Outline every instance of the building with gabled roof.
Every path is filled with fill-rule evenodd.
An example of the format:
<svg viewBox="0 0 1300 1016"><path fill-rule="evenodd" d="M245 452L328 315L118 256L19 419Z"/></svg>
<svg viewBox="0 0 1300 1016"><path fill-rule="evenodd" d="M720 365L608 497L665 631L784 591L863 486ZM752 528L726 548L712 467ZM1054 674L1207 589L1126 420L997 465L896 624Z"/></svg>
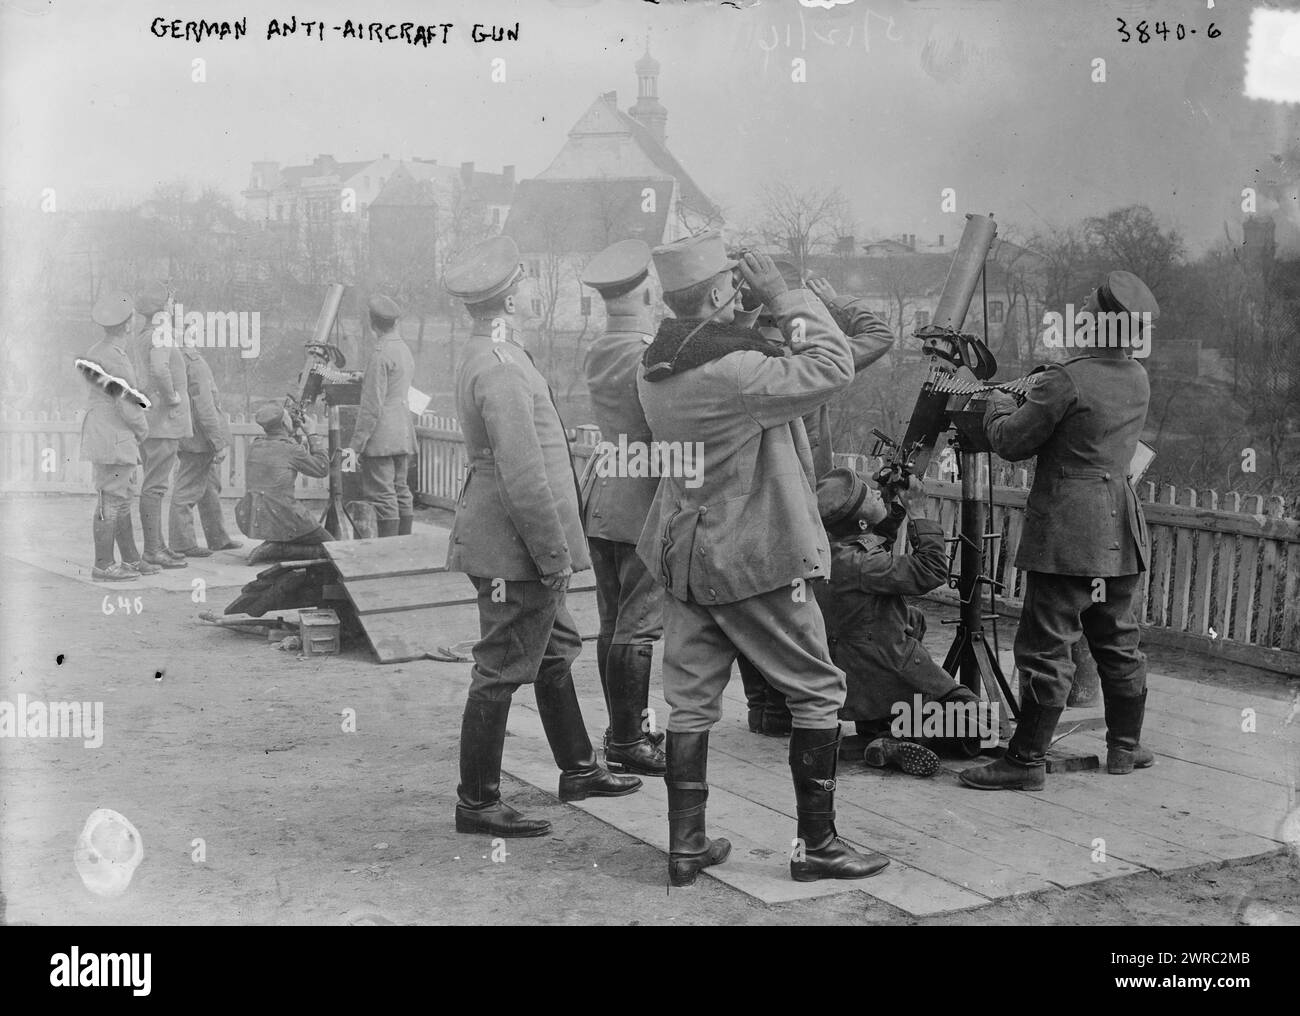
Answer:
<svg viewBox="0 0 1300 1016"><path fill-rule="evenodd" d="M658 96L659 63L651 55L647 52L634 64L638 81L637 103L626 111L619 109L617 91L602 93L588 106L569 131L564 145L541 174L519 184L503 233L514 238L538 292L533 309L548 329L564 331L603 327L603 305L596 295L579 284L580 271L592 255L619 239L638 238L653 246L723 224L721 209L706 195L666 145L667 111Z"/></svg>

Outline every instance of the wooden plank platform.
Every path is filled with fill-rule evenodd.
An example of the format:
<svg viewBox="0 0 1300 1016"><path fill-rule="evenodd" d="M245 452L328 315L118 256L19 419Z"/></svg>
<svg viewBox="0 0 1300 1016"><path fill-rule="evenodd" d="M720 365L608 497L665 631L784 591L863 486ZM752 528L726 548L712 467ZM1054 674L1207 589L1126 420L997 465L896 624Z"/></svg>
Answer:
<svg viewBox="0 0 1300 1016"><path fill-rule="evenodd" d="M969 909L1011 896L1085 884L1147 871L1158 873L1264 855L1283 849L1279 824L1295 803L1293 781L1300 752L1300 727L1285 724L1289 703L1220 686L1152 673L1144 739L1157 753L1157 766L1122 778L1100 771L1049 775L1046 791L983 793L959 786L955 775L971 761L947 759L936 778L919 779L841 759L836 800L839 833L850 843L890 855L892 865L878 876L858 882L796 883L788 878L788 857L795 831L795 804L787 760L787 739L754 736L746 727L743 689L736 679L724 691L724 716L710 738L709 834L733 840L733 855L707 875L768 904L842 893L859 893L865 908L885 904L916 917ZM504 771L554 794L558 776L528 689L514 699ZM666 796L662 781L647 779L641 791L626 798L580 801L575 807L666 851ZM592 741L597 744L606 719L592 652L586 651L574 671ZM1106 753L1100 706L1066 711L1060 732L1082 723L1066 742L1072 749ZM477 628L475 607L466 602L435 609L437 627L447 642L473 638ZM570 610L583 634L595 633L597 621L593 595L578 589L569 599ZM467 682L466 664L431 664L435 681ZM660 727L668 720L656 669L650 703ZM1256 710L1257 734L1241 732L1241 709Z"/></svg>

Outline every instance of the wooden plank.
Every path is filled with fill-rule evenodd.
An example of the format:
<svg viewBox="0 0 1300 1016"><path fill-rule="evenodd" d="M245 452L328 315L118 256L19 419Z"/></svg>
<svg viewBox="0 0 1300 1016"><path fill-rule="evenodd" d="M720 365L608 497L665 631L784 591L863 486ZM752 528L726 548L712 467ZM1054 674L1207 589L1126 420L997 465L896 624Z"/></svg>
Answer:
<svg viewBox="0 0 1300 1016"><path fill-rule="evenodd" d="M1154 768L1139 771L1121 779L1139 781L1146 776L1157 776L1165 785L1163 792L1165 802L1216 823L1279 842L1278 826L1290 807L1287 788L1258 781L1171 755L1151 744L1158 757ZM1071 737L1077 740L1076 747L1105 753L1104 733L1081 731Z"/></svg>
<svg viewBox="0 0 1300 1016"><path fill-rule="evenodd" d="M1210 626L1215 629L1218 638L1227 638L1230 631L1233 586L1237 568L1237 543L1240 537L1230 534L1222 533L1215 536L1215 563L1217 578L1215 597Z"/></svg>
<svg viewBox="0 0 1300 1016"><path fill-rule="evenodd" d="M1273 540L1262 540L1262 556L1260 564L1260 583L1258 620L1254 642L1266 647L1274 645L1277 626L1275 619L1278 613L1275 598L1277 587L1277 569L1280 556L1280 544Z"/></svg>
<svg viewBox="0 0 1300 1016"><path fill-rule="evenodd" d="M328 542L322 545L344 580L403 575L433 571L445 564L447 534L420 534L364 540Z"/></svg>
<svg viewBox="0 0 1300 1016"><path fill-rule="evenodd" d="M1242 644L1222 637L1216 639L1187 632L1179 632L1152 626L1142 626L1142 640L1151 644L1198 652L1207 656L1244 664L1282 674L1300 676L1300 652Z"/></svg>
<svg viewBox="0 0 1300 1016"><path fill-rule="evenodd" d="M950 912L987 904L990 898L913 867L891 856L891 867L866 882L797 883L788 877L788 855L795 828L792 789L788 794L790 808L782 810L780 802L756 802L713 780L711 786L707 817L709 835L727 837L732 843L732 854L724 864L708 869L707 874L768 904L849 892L863 892L916 916ZM620 799L590 799L573 805L663 851L667 851L667 799L663 781L644 779L641 791ZM506 771L551 793L556 781L556 770L534 707L530 703L511 712L505 765ZM899 840L895 845L906 849L907 844Z"/></svg>
<svg viewBox="0 0 1300 1016"><path fill-rule="evenodd" d="M1149 526L1153 534L1153 542L1157 548L1152 572L1153 598L1151 619L1153 624L1164 627L1168 625L1170 613L1169 603L1175 536L1174 530L1169 525ZM1176 503L1176 487L1167 484L1161 491L1161 501L1171 505Z"/></svg>
<svg viewBox="0 0 1300 1016"><path fill-rule="evenodd" d="M1237 571L1237 588L1231 636L1235 641L1248 644L1252 642L1252 616L1255 603L1255 581L1259 551L1259 539L1254 537L1242 537L1239 563Z"/></svg>
<svg viewBox="0 0 1300 1016"><path fill-rule="evenodd" d="M1192 554L1194 544L1192 530L1179 526L1174 533L1174 551L1173 578L1170 601L1170 624L1173 629L1181 631L1186 629L1191 586ZM1182 491L1181 500L1183 505L1192 509L1196 508L1197 496L1194 490L1187 488Z"/></svg>
<svg viewBox="0 0 1300 1016"><path fill-rule="evenodd" d="M1210 617L1214 563L1214 546L1216 535L1208 531L1197 533L1196 547L1195 578L1190 599L1189 630L1197 634L1208 634ZM1202 490L1198 499L1202 506L1216 510L1218 501L1217 492L1210 490Z"/></svg>
<svg viewBox="0 0 1300 1016"><path fill-rule="evenodd" d="M1292 544L1287 549L1286 577L1285 584L1283 626L1281 644L1284 649L1293 650L1300 650L1300 544Z"/></svg>
<svg viewBox="0 0 1300 1016"><path fill-rule="evenodd" d="M1239 710L1247 706L1254 708L1258 715L1268 717L1279 722L1284 722L1289 713L1289 701L1285 698L1254 694L1204 681L1180 678L1164 673L1148 672L1149 702L1190 700L1212 706Z"/></svg>
<svg viewBox="0 0 1300 1016"><path fill-rule="evenodd" d="M995 862L1032 857L1032 870L1020 869L1014 882L1006 883L1004 873L996 883L971 882L971 888L986 893L999 883L1016 892L1033 891L1022 887L1025 877L1058 885L1073 885L1140 871L1142 867L1122 859L1106 866L1091 863L1087 839L1082 844L1052 831L1037 828L1028 820L1031 810L1025 803L1011 800L1023 794L985 794L956 786L863 768L861 785L850 779L846 766L837 783L836 808L842 815L853 806L879 819L893 819L922 835L962 846ZM764 780L790 781L783 753L774 753L750 734L720 738L718 747L711 746L711 758L720 753L753 762L767 771L767 777L745 771L746 785L758 786ZM915 866L928 867L923 853L907 858Z"/></svg>

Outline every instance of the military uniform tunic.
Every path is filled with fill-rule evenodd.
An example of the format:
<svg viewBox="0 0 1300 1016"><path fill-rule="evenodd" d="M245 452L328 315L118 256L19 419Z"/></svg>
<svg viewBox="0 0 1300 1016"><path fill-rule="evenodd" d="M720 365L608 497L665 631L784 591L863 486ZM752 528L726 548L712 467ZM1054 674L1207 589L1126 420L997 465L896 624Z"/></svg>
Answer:
<svg viewBox="0 0 1300 1016"><path fill-rule="evenodd" d="M1125 697L1140 695L1145 687L1145 657L1139 650L1140 634L1135 608L1141 572L1147 568L1148 534L1144 516L1127 471L1145 422L1150 392L1146 371L1139 361L1107 351L1041 367L1038 381L1019 408L1009 397L994 398L985 412L985 429L994 451L1011 461L1037 456L1034 482L1028 499L1016 566L1027 572L1024 604L1016 641L1016 663L1036 702L1046 707L1065 707L1073 672L1071 649L1082 633L1088 639L1105 692Z"/></svg>
<svg viewBox="0 0 1300 1016"><path fill-rule="evenodd" d="M298 473L317 478L328 476L330 462L325 436L310 435L307 448L287 434L277 433L260 436L249 446L246 464L246 483L248 490L236 509L236 519L242 533L253 538L279 542L291 542L315 533L321 528L319 522L297 501L294 491Z"/></svg>
<svg viewBox="0 0 1300 1016"><path fill-rule="evenodd" d="M658 640L662 631L662 589L636 554L635 545L640 536L658 487L658 476L601 475L594 459L583 477L583 519L596 577L601 640L614 645L648 645ZM642 318L636 315L611 315L605 333L591 346L584 366L594 414L604 442L616 447L648 446L653 439L638 397L636 380L643 355L651 337Z"/></svg>
<svg viewBox="0 0 1300 1016"><path fill-rule="evenodd" d="M520 684L561 680L579 654L581 639L565 605L565 590L552 590L539 579L569 567L576 572L590 567L568 440L547 384L527 353L513 341L493 341L490 322L478 321L474 327L458 367L456 383L458 414L469 458L469 470L459 498L449 543L447 569L469 574L478 594L481 638L474 651L470 698L507 699Z"/></svg>
<svg viewBox="0 0 1300 1016"><path fill-rule="evenodd" d="M824 403L853 379L853 362L848 342L822 303L806 290L780 294L769 307L787 339L802 319L803 337L791 356L766 356L756 350L734 352L653 383L640 375L638 389L655 441L703 442L702 485L689 489L681 477L663 477L638 546L640 557L666 587L664 689L671 709L670 732L707 732L721 715L720 699L738 653L745 656L786 696L795 727L821 730L835 725L844 697L844 675L830 660L822 617L807 583L829 577L829 547L809 478L811 460L801 416Z"/></svg>
<svg viewBox="0 0 1300 1016"><path fill-rule="evenodd" d="M87 386L86 414L82 422L79 458L93 463L93 482L100 496L119 505L127 503L132 495L138 492L139 443L149 435L145 411L128 397L118 397L91 383ZM91 348L83 358L99 365L107 373L136 388L135 372L124 349L105 338Z"/></svg>
<svg viewBox="0 0 1300 1016"><path fill-rule="evenodd" d="M408 457L416 453L417 446L408 395L414 371L413 357L407 345L394 330L382 335L374 348L366 368L351 446L360 456L362 498L374 504L377 519L392 520L413 513L413 501L407 482Z"/></svg>

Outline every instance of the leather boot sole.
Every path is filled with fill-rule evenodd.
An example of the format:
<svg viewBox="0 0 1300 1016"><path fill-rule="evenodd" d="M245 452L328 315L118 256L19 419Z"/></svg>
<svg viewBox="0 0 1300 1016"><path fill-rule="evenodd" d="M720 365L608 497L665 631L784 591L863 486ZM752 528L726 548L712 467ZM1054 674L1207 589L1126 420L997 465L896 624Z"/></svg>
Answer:
<svg viewBox="0 0 1300 1016"><path fill-rule="evenodd" d="M1045 766L1029 767L1016 766L1001 759L987 765L975 767L965 770L959 774L959 780L965 786L980 790L1007 790L1042 791L1045 787Z"/></svg>
<svg viewBox="0 0 1300 1016"><path fill-rule="evenodd" d="M940 760L937 754L929 749L912 742L886 738L880 738L870 743L864 753L864 762L868 765L879 769L893 764L906 774L921 777L933 776L940 767Z"/></svg>
<svg viewBox="0 0 1300 1016"><path fill-rule="evenodd" d="M545 820L517 819L502 821L493 821L492 817L464 811L458 808L455 817L457 833L482 834L505 838L528 838L548 835L552 830L550 822Z"/></svg>
<svg viewBox="0 0 1300 1016"><path fill-rule="evenodd" d="M685 887L695 884L698 875L701 870L725 862L730 855L732 847L730 841L724 838L710 840L709 850L700 855L670 855L669 866L669 882L674 887Z"/></svg>

